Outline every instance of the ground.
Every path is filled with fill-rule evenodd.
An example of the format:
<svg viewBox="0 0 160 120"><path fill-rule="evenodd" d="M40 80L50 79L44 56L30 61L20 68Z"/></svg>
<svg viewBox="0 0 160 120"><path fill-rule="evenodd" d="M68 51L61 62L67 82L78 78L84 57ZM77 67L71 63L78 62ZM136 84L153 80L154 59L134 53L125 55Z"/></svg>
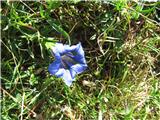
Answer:
<svg viewBox="0 0 160 120"><path fill-rule="evenodd" d="M160 120L160 30L160 20L159 15L160 9L160 2L143 2L122 0L112 1L85 1L73 0L68 2L64 1L39 1L35 2L31 1L8 1L1 1L1 90L1 116L2 120L30 120L34 119L43 120L117 120L130 120L134 119L151 120ZM55 60L49 48L58 42L74 45L81 42L84 50L88 68L82 73L76 76L76 79L70 87L66 86L63 80L49 74L48 69L49 64Z"/></svg>

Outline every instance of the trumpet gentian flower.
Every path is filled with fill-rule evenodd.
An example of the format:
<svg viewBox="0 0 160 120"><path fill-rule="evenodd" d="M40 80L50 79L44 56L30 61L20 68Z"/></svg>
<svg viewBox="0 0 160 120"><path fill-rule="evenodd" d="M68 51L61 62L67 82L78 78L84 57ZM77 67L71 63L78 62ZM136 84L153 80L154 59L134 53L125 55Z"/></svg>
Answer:
<svg viewBox="0 0 160 120"><path fill-rule="evenodd" d="M55 58L54 62L50 64L48 69L50 73L51 74L63 79L66 84L66 85L70 86L75 79L75 76L78 74L83 72L87 67L86 61L85 58L83 49L80 43L76 45L71 46L67 45L63 45L62 43L56 43L54 47L52 47L52 52Z"/></svg>

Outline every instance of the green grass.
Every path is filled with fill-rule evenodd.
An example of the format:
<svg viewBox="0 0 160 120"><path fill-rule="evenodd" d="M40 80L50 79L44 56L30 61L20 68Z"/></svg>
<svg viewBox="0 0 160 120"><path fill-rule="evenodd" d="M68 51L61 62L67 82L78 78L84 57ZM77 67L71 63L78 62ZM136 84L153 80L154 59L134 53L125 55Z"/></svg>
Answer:
<svg viewBox="0 0 160 120"><path fill-rule="evenodd" d="M106 2L94 1L90 2L78 1L73 0L69 2L51 1L36 2L10 1L2 1L1 16L1 78L1 116L2 120L29 120L33 119L44 120L117 120L130 120L134 119L147 120L156 120L160 119L160 35L160 27L158 15L158 10L160 6L160 2L152 3L140 3L132 1L122 1ZM54 59L50 52L49 47L53 46L56 42L61 42L67 44L74 44L81 42L85 52L88 68L85 72L77 76L75 81L71 87L66 86L63 80L50 75L48 71L48 66Z"/></svg>

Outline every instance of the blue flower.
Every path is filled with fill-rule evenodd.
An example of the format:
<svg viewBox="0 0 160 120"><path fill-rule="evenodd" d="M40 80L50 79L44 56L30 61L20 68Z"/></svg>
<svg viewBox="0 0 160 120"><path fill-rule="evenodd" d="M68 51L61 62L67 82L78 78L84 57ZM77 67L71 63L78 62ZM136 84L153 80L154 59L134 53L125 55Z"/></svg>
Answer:
<svg viewBox="0 0 160 120"><path fill-rule="evenodd" d="M48 69L50 73L50 74L55 75L58 77L63 79L66 84L66 85L70 86L75 79L75 76L78 74L83 72L87 67L86 60L85 60L83 48L82 49L81 43L80 43L76 45L71 46L67 45L63 45L62 43L56 43L54 47L52 47L52 52L55 58L54 62L50 64Z"/></svg>

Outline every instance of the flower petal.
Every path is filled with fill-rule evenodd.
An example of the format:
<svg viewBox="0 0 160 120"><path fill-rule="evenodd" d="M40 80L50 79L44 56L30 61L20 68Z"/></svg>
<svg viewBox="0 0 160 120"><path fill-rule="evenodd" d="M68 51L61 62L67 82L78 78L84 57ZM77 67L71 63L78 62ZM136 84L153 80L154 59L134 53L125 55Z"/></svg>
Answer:
<svg viewBox="0 0 160 120"><path fill-rule="evenodd" d="M86 64L86 59L85 61L84 53L81 43L77 44L77 47L75 51L77 53L74 57L74 59L78 62L82 64Z"/></svg>
<svg viewBox="0 0 160 120"><path fill-rule="evenodd" d="M60 68L55 74L56 76L60 78L61 77L62 77L65 72L65 69L64 68Z"/></svg>
<svg viewBox="0 0 160 120"><path fill-rule="evenodd" d="M64 45L61 43L56 43L54 47L52 48L55 50L54 54L56 52L60 54L63 54L65 51Z"/></svg>
<svg viewBox="0 0 160 120"><path fill-rule="evenodd" d="M71 45L73 46L65 45L64 44L65 52L71 52L77 49L77 45Z"/></svg>
<svg viewBox="0 0 160 120"><path fill-rule="evenodd" d="M61 58L59 51L55 48L57 47L53 47L51 52L53 56L54 56L56 60L60 60Z"/></svg>
<svg viewBox="0 0 160 120"><path fill-rule="evenodd" d="M77 52L77 55L84 56L84 52L81 44L80 42L78 45L77 43L76 51L74 52Z"/></svg>
<svg viewBox="0 0 160 120"><path fill-rule="evenodd" d="M86 64L86 61L84 56L80 56L76 55L75 57L74 55L74 60L81 64Z"/></svg>
<svg viewBox="0 0 160 120"><path fill-rule="evenodd" d="M51 75L52 73L52 75L55 74L59 69L60 65L60 61L56 61L58 60L55 61L49 65L48 69Z"/></svg>
<svg viewBox="0 0 160 120"><path fill-rule="evenodd" d="M66 70L62 68L60 69L59 69L55 75L59 78L62 78L67 86L70 86L74 80L74 78L72 78L69 70Z"/></svg>
<svg viewBox="0 0 160 120"><path fill-rule="evenodd" d="M70 71L72 70L76 72L77 74L82 73L85 69L86 71L87 65L83 64L77 64L72 66ZM71 73L72 73L73 72L71 72Z"/></svg>
<svg viewBox="0 0 160 120"><path fill-rule="evenodd" d="M71 76L70 71L69 70L65 70L63 76L60 78L63 78L65 83L66 83L66 85L70 86L74 80Z"/></svg>
<svg viewBox="0 0 160 120"><path fill-rule="evenodd" d="M72 78L74 79L77 73L75 70L71 69L70 68L70 73Z"/></svg>

